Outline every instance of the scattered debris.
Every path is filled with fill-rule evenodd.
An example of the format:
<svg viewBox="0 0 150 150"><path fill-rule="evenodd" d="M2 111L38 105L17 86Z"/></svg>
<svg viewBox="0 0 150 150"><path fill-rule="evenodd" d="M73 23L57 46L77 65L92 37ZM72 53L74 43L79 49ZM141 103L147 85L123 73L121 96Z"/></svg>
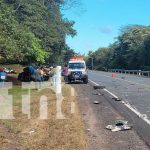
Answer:
<svg viewBox="0 0 150 150"><path fill-rule="evenodd" d="M121 101L123 99L116 97L111 98L114 99L116 101Z"/></svg>
<svg viewBox="0 0 150 150"><path fill-rule="evenodd" d="M93 95L97 95L102 96L104 94L96 93L92 93Z"/></svg>
<svg viewBox="0 0 150 150"><path fill-rule="evenodd" d="M122 101L123 104L126 104L124 103L126 102Z"/></svg>
<svg viewBox="0 0 150 150"><path fill-rule="evenodd" d="M95 104L99 104L101 102L97 101L92 102Z"/></svg>
<svg viewBox="0 0 150 150"><path fill-rule="evenodd" d="M87 131L91 131L91 129L87 129Z"/></svg>
<svg viewBox="0 0 150 150"><path fill-rule="evenodd" d="M98 89L104 89L105 87L106 86L95 85L97 86L93 86L93 87L95 90Z"/></svg>
<svg viewBox="0 0 150 150"><path fill-rule="evenodd" d="M124 120L118 120L114 121L111 125L107 125L106 128L107 129L112 131L113 132L121 131L128 130L132 129L132 126L130 125L128 125L128 121Z"/></svg>

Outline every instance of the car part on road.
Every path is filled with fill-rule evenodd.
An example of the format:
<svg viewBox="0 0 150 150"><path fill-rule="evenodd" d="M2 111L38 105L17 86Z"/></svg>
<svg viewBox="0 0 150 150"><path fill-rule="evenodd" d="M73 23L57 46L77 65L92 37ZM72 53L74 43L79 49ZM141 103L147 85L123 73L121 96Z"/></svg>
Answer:
<svg viewBox="0 0 150 150"><path fill-rule="evenodd" d="M99 101L95 101L92 103L96 104L100 104L100 102Z"/></svg>
<svg viewBox="0 0 150 150"><path fill-rule="evenodd" d="M97 89L104 89L106 87L104 86L96 85L92 87L96 90Z"/></svg>
<svg viewBox="0 0 150 150"><path fill-rule="evenodd" d="M102 96L104 94L96 93L92 93L92 95L97 95Z"/></svg>
<svg viewBox="0 0 150 150"><path fill-rule="evenodd" d="M106 128L107 129L112 131L113 132L121 131L128 130L132 129L132 126L128 124L128 121L124 120L118 120L114 121L111 125L107 125Z"/></svg>
<svg viewBox="0 0 150 150"><path fill-rule="evenodd" d="M88 132L92 131L90 130L92 129L87 129Z"/></svg>
<svg viewBox="0 0 150 150"><path fill-rule="evenodd" d="M114 99L116 101L121 101L123 99L116 97L111 98Z"/></svg>

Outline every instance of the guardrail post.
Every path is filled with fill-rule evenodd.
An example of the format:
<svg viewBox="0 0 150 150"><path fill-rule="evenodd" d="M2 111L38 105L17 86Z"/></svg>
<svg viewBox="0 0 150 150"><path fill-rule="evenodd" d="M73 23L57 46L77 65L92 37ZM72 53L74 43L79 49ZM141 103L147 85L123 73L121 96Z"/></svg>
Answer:
<svg viewBox="0 0 150 150"><path fill-rule="evenodd" d="M56 93L59 93L60 95L61 91L61 66L57 66L56 69Z"/></svg>
<svg viewBox="0 0 150 150"><path fill-rule="evenodd" d="M139 74L141 77L141 70L139 70Z"/></svg>
<svg viewBox="0 0 150 150"><path fill-rule="evenodd" d="M56 105L56 112L57 110L56 117L58 119L65 119L65 117L62 111L62 103L63 99L62 92L61 77L61 66L57 66L56 69L56 98L57 96Z"/></svg>

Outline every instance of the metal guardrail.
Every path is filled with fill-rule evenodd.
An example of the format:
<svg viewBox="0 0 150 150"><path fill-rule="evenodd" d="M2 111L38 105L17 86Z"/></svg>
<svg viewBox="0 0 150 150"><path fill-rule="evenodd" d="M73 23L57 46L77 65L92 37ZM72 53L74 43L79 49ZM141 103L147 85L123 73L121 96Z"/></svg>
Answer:
<svg viewBox="0 0 150 150"><path fill-rule="evenodd" d="M120 73L129 74L135 75L144 76L150 77L150 71L134 70L130 70L118 69L109 69L108 72Z"/></svg>

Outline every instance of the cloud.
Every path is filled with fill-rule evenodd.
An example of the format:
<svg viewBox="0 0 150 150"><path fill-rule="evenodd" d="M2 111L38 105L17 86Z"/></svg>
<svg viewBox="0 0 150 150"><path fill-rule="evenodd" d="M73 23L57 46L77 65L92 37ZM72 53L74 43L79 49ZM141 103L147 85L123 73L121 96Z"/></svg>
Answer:
<svg viewBox="0 0 150 150"><path fill-rule="evenodd" d="M108 34L112 33L112 31L113 31L111 26L104 26L106 27L101 27L100 30L101 33Z"/></svg>

